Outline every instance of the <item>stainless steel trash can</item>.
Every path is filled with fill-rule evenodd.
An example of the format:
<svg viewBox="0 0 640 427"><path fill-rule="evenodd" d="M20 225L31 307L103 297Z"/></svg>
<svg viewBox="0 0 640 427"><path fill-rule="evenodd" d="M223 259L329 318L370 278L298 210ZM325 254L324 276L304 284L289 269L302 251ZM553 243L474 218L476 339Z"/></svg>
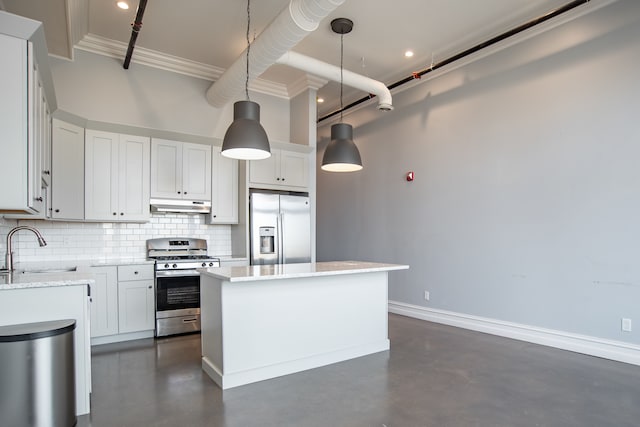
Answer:
<svg viewBox="0 0 640 427"><path fill-rule="evenodd" d="M0 327L0 413L2 418L0 424L7 427L70 427L76 425L74 339L75 320L57 320L44 322L4 326Z"/></svg>

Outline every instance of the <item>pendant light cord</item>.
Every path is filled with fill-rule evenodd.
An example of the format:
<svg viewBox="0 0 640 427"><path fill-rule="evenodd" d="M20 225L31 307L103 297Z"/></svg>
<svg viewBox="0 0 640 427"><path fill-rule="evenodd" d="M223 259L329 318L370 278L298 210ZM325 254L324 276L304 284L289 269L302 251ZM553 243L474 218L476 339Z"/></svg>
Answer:
<svg viewBox="0 0 640 427"><path fill-rule="evenodd" d="M343 43L344 33L341 33L341 41L340 62L340 122L343 122L343 109L344 111L343 104Z"/></svg>
<svg viewBox="0 0 640 427"><path fill-rule="evenodd" d="M250 27L250 0L247 0L247 23L246 38L247 44L246 67L246 74L245 87L246 99L250 101L248 88L249 80L249 61L250 47L251 45L249 37Z"/></svg>

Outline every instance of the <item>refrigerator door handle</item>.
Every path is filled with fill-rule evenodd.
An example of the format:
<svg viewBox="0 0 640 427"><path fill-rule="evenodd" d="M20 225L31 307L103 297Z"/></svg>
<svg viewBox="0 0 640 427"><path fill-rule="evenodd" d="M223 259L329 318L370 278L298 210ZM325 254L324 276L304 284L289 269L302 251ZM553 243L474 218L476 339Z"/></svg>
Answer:
<svg viewBox="0 0 640 427"><path fill-rule="evenodd" d="M279 212L277 217L278 229L277 235L278 237L278 263L283 265L284 261L284 250L283 245L284 241L283 234L284 230L283 225L283 213Z"/></svg>

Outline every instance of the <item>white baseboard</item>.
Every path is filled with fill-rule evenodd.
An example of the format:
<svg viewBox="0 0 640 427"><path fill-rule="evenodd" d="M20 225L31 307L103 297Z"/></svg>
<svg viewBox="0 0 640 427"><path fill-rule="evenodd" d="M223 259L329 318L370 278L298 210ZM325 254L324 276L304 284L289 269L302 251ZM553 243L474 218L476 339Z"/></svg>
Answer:
<svg viewBox="0 0 640 427"><path fill-rule="evenodd" d="M155 332L152 328L152 330L138 332L118 334L114 335L104 336L91 338L91 345L93 346L128 341L149 338L154 338Z"/></svg>
<svg viewBox="0 0 640 427"><path fill-rule="evenodd" d="M217 385L224 390L235 387L299 372L367 355L389 350L391 342L386 338L374 342L359 344L353 347L343 348L292 360L287 360L270 365L246 369L224 374L207 355L202 357L202 368Z"/></svg>
<svg viewBox="0 0 640 427"><path fill-rule="evenodd" d="M543 328L475 316L403 303L389 300L388 307L389 312L419 319L481 332L561 349L636 365L640 365L640 346L627 343Z"/></svg>

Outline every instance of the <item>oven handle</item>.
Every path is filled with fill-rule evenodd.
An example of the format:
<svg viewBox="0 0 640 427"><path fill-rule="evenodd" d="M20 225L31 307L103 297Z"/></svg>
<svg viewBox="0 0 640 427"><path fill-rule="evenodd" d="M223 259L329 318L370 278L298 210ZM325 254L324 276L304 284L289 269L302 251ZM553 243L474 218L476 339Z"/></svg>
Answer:
<svg viewBox="0 0 640 427"><path fill-rule="evenodd" d="M187 319L182 319L182 322L185 323L193 323L197 322L198 319L196 318L191 318Z"/></svg>
<svg viewBox="0 0 640 427"><path fill-rule="evenodd" d="M201 274L197 271L191 270L172 270L170 271L156 271L156 277L177 277L194 276L198 276Z"/></svg>

